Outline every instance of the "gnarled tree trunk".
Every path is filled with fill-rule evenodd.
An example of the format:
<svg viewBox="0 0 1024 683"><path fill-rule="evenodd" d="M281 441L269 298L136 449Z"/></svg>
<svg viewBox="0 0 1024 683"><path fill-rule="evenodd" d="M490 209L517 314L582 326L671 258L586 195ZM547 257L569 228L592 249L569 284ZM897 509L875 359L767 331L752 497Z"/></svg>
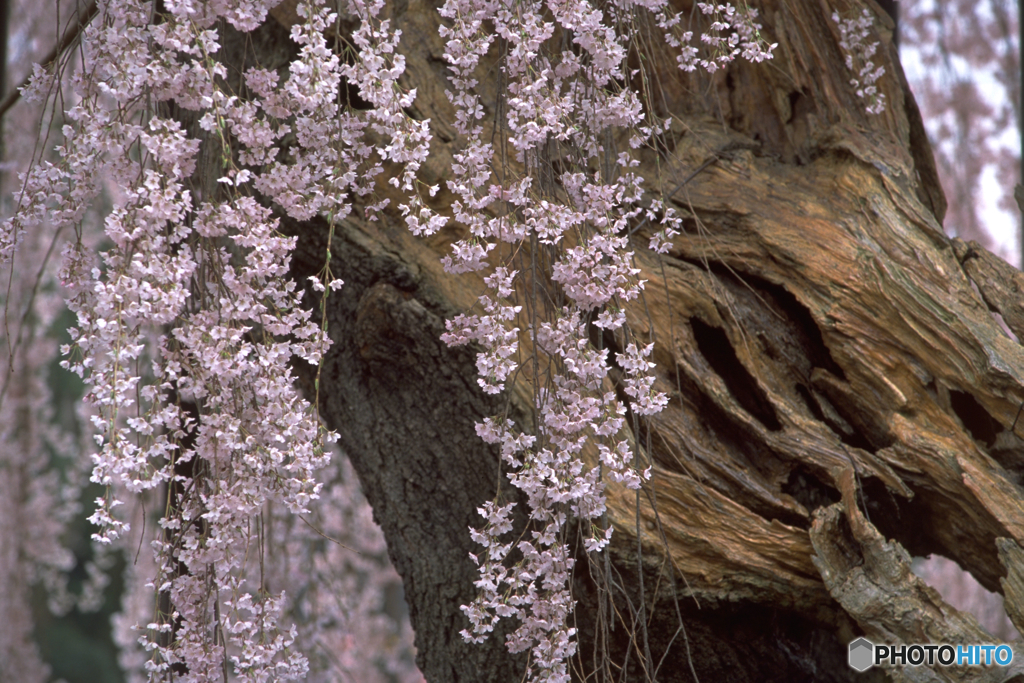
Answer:
<svg viewBox="0 0 1024 683"><path fill-rule="evenodd" d="M615 528L612 549L605 559L578 557L576 586L580 676L598 668L612 679L673 681L862 680L846 663L846 643L861 633L878 643L990 642L972 617L958 613L910 573L909 555L940 554L955 560L988 588L1006 593L1008 615L1023 627L1024 427L1024 350L1010 333L1024 339L1024 276L977 247L942 234L943 199L922 125L891 43L891 23L871 0L865 0L879 28L887 110L869 116L851 88L832 11L851 17L866 5L852 0L766 0L756 3L767 38L779 44L772 63L736 63L712 79L678 73L670 53L648 56L661 91L658 114L675 118L661 154L647 153L642 170L662 169L687 229L667 257L647 251L648 225L635 225L636 262L647 282L645 296L626 310L632 329L654 336L659 388L672 396L664 412L633 424L654 476L640 495L608 483L609 517ZM506 398L490 399L478 389L471 350L447 348L439 339L445 317L471 308L484 287L478 277L446 275L438 261L461 230L453 225L429 240L412 237L398 214L370 223L355 214L336 228L333 265L345 282L328 312L334 346L322 371L320 405L358 471L406 588L423 672L430 681L518 681L524 660L506 653L501 633L482 646L466 645L458 633L468 624L458 608L472 599L476 574L467 527L480 524L475 510L503 484L496 453L475 435L474 424L508 398L522 424L530 420L515 386ZM408 59L407 85L418 89L413 115L431 119L435 139L424 182L443 184L459 141L453 131L436 5L422 0L395 0L389 9ZM1000 680L1020 667L1014 669L918 667L888 670L893 680ZM301 237L295 272L301 278L320 270L327 228L315 222L285 226ZM480 73L488 120L494 122L500 95L495 74ZM442 211L454 197L443 188L434 201Z"/></svg>

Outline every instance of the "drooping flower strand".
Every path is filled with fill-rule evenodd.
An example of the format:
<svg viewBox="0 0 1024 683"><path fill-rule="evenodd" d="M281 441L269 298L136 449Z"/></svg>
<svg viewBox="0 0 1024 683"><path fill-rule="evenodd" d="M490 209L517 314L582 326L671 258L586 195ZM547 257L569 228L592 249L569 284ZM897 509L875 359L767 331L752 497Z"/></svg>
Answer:
<svg viewBox="0 0 1024 683"><path fill-rule="evenodd" d="M149 115L137 107L136 91L148 90L195 108L210 107L219 115L202 123L216 133L230 102L215 84L225 69L212 58L219 49L211 15L188 16L188 7L174 7L159 25L149 27L147 14L126 12L140 23L126 30L150 50L134 65L109 44L122 34L103 30L130 6L125 2L105 9L102 23L87 37L86 54L97 61L116 56L119 62L104 85L104 94L122 105L114 114L100 97L94 101L115 127L133 129L121 148L106 149L125 198L106 221L106 234L114 246L103 255L103 269L83 270L81 246L73 245L64 266L79 324L74 336L76 354L68 364L89 382L101 450L96 456L93 478L111 491L93 518L101 527L98 537L108 542L130 529L116 514L117 492L137 495L164 485L182 490L161 521L165 534L155 542L157 575L145 578L166 597L167 613L151 615L146 645L154 654L147 666L152 676L179 665L196 677L218 675L229 655L240 678L260 677L270 670L285 679L301 676L306 665L300 654L289 652L290 636L277 630L276 596L246 582L245 549L253 542L251 520L270 496L299 511L318 492L314 471L325 463L318 424L291 385L287 362L294 353L315 362L325 344L284 277L293 240L277 236L268 210L233 191L224 202L207 198L197 207L186 185L199 143L187 138L178 122ZM230 8L243 28L262 19L256 5ZM161 65L149 83L125 82L154 64ZM178 473L174 464L193 462L191 478ZM189 74L183 83L172 80L174 70ZM257 656L252 649L256 634L262 642ZM294 341L280 342L272 336L289 334ZM182 407L184 401L194 405L195 417ZM232 241L234 257L224 247Z"/></svg>
<svg viewBox="0 0 1024 683"><path fill-rule="evenodd" d="M702 2L697 4L703 14L709 16L712 21L708 31L701 35L701 41L710 47L711 53L710 59L697 59L698 64L712 73L725 66L739 56L753 63L757 63L772 58L772 52L777 44L767 44L760 35L761 24L756 23L757 9L746 7L738 10L730 3Z"/></svg>
<svg viewBox="0 0 1024 683"><path fill-rule="evenodd" d="M221 676L228 665L240 680L295 679L305 674L305 659L294 649L294 631L279 625L283 594L269 591L249 549L260 542L258 518L268 500L298 513L320 494L315 474L328 460L322 444L331 437L293 386L289 361L294 355L317 364L329 340L301 304L299 290L287 278L288 258L296 240L279 235L272 213L249 196L250 185L265 193L298 219L324 212L337 219L350 211L348 193L365 194L384 160L404 165L398 185L412 197L403 208L435 227L440 221L418 204L414 173L426 155L427 128L402 112L413 97L396 86L402 70L395 32L376 18L382 4L350 3L349 10L363 21L354 37L359 59L343 66L323 37L335 16L318 2L301 2L292 36L302 47L283 84L276 73L252 68L244 76L254 98L245 101L225 89L217 23L223 18L241 32L265 21L268 2L242 0L215 5L187 2L169 4L159 22L151 25L148 4L120 0L101 4L100 16L83 38L84 67L75 82L80 98L65 132L63 164L38 175L19 216L30 216L56 201L55 221L75 222L80 214L76 192L89 190L89 174L105 168L122 197L105 223L111 245L97 265L81 239L67 245L61 276L78 319L66 365L89 383L99 447L92 478L108 488L92 518L100 527L97 538L108 544L132 530L118 508L127 497L169 491L159 538L153 541L156 575L138 576L160 594L160 612L144 617L142 643L152 656L146 665L151 677L184 670L197 679ZM201 113L200 125L220 154L219 182L194 194L191 188L199 142L188 138L179 122L153 114L148 104L165 100ZM344 75L375 108L359 113L340 108L337 86ZM280 152L281 139L293 129L297 140L287 163ZM360 141L369 127L384 141L375 146ZM323 285L341 285L326 270ZM25 227L11 223L6 234L14 236Z"/></svg>
<svg viewBox="0 0 1024 683"><path fill-rule="evenodd" d="M631 89L614 87L625 75L626 39L604 24L602 12L584 2L471 3L451 0L440 11L452 24L441 29L448 42L447 57L455 73L450 99L457 107L456 125L467 141L457 158L449 188L458 196L454 216L467 227L470 237L456 243L444 266L452 273L491 269L490 253L529 253L536 260L538 244L554 247L557 256L546 268L546 279L558 285L565 304L532 326L514 300L522 277L508 256L484 279L491 292L480 298L482 313L456 316L444 338L450 345L475 341L484 346L477 360L481 386L489 393L499 393L519 364L519 333L525 329L535 350L555 362L556 373L534 387L537 432L522 434L510 420L487 419L477 427L482 439L500 446L512 483L526 493L534 528L516 547L523 557L514 568L505 565L513 546L500 540L510 528L511 504L487 503L481 510L487 524L473 535L482 545L478 599L464 608L472 625L463 635L472 641L484 638L499 618L517 616L520 625L507 642L512 652L530 651L531 680L568 680L567 660L575 653L570 577L574 562L566 540L568 519L596 520L605 512L601 469L584 465L583 449L595 449L606 476L636 488L644 475L633 470L632 453L624 429L624 410L607 381L609 352L591 348L586 320L613 331L625 324L621 306L638 295L643 285L631 263L627 240L620 236L641 210L639 180L631 170L637 163L627 154L614 155L615 178L586 173L589 162L614 153L603 146L604 133L610 126L630 130L630 145L639 146L645 124L638 97ZM479 122L483 114L472 73L493 39L486 31L483 17L493 17L494 32L507 48L502 67L508 89L506 129L516 159L503 167L502 182L489 172L494 153ZM545 156L551 144L565 151L556 189L546 181ZM555 49L547 44L557 30L573 37L573 49ZM600 550L608 543L610 528L587 538L587 550Z"/></svg>
<svg viewBox="0 0 1024 683"><path fill-rule="evenodd" d="M865 109L868 114L879 115L885 110L885 94L880 92L876 84L886 71L883 64L876 68L873 59L880 42L867 42L875 22L871 13L866 7L859 17L842 19L837 11L831 15L840 32L840 46L843 51L846 65L853 75L850 82L858 97L865 101L866 105Z"/></svg>
<svg viewBox="0 0 1024 683"><path fill-rule="evenodd" d="M666 41L671 47L678 49L677 62L682 70L691 72L701 68L712 74L725 67L739 56L753 64L772 59L777 43L768 43L761 33L762 26L757 22L758 12L744 1L739 9L728 2L698 2L697 6L711 22L707 30L699 34L699 43L705 46L703 57L701 47L692 45L694 35L692 30L682 30L682 15L674 11L669 4L658 0L647 2L638 1L636 5L643 5L652 12L658 26L663 30Z"/></svg>
<svg viewBox="0 0 1024 683"><path fill-rule="evenodd" d="M657 225L650 247L663 253L680 227L679 215L655 199L645 202L633 152L612 148L618 130L633 151L663 127L645 114L626 61L631 47L630 12L651 11L672 45L682 48L681 68L701 66L712 72L739 56L755 62L770 58L773 47L762 39L755 10L716 3L700 4L714 24L703 40L713 54L704 60L688 44L693 34L675 35L678 20L663 1L594 4L586 0L448 0L440 12L449 21L440 29L453 75L449 99L456 106L455 127L464 138L448 186L455 195L454 217L469 232L443 261L449 273L485 271L489 292L479 298L480 312L455 316L443 338L450 344L479 343L478 382L487 393L499 393L521 367L520 335L528 335L531 353L542 355L550 375L533 374L535 432L523 433L507 418L489 418L477 426L483 440L498 445L511 482L526 494L533 526L527 538L514 544L522 555L515 567L506 566L513 546L501 539L511 528L511 505L492 500L480 509L486 525L472 532L485 551L474 559L480 567L478 599L464 607L472 626L462 635L476 642L486 637L500 618L515 616L520 625L507 642L513 652L530 650L530 680L568 681L567 661L575 652L569 581L574 562L567 544L567 522L574 517L592 532L584 541L588 552L606 547L612 530L596 528L605 508L603 477L637 489L648 473L636 470L624 416L627 408L617 398L609 378L610 352L591 347L589 326L620 334L627 318L622 308L642 292L627 235L631 222L641 217ZM483 108L473 73L496 39L501 39L503 82L507 84L503 119L497 123L515 156L502 160L485 137ZM618 335L628 341L616 358L635 415L656 414L667 399L654 389L650 345L640 346L631 334ZM530 296L539 281L551 303L546 307ZM584 453L593 453L600 467L585 466Z"/></svg>

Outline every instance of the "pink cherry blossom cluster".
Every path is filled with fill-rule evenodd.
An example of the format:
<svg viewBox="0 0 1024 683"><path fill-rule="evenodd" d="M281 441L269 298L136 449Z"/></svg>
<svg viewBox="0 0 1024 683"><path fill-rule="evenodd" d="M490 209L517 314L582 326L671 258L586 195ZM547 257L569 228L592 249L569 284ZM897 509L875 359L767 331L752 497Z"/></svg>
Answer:
<svg viewBox="0 0 1024 683"><path fill-rule="evenodd" d="M151 615L143 640L152 657L146 664L151 677L181 665L197 680L221 675L227 656L240 680L259 680L271 674L285 680L301 678L306 660L292 647L293 629L278 630L281 596L247 577L248 547L257 540L252 522L267 500L277 500L295 512L302 511L321 489L314 473L328 461L321 445L326 438L311 407L295 392L288 363L294 355L316 363L327 343L286 276L293 239L278 235L271 213L239 189L249 174L231 167L230 154L225 154L224 190L194 197L188 186L200 142L188 138L179 123L141 107L146 98L175 99L180 106L207 111L200 123L220 145L249 111L217 84L227 71L214 57L219 48L215 23L224 17L242 31L262 23L267 9L260 2L218 8L186 2L169 4L162 22L152 25L147 5L122 2L108 4L83 41L84 71L77 85L82 100L68 115L81 125L66 129L65 159L85 155L104 161L123 198L106 220L105 232L112 245L94 266L80 239L66 246L62 277L78 320L66 365L88 382L99 451L94 457L93 480L108 488L91 519L101 527L96 538L106 543L131 530L116 509L124 496L170 487L182 490L177 500L168 502L154 547L156 575L145 577L146 583L166 597L170 611ZM253 135L251 151L258 155L267 138ZM174 468L191 462L192 477L184 477Z"/></svg>
<svg viewBox="0 0 1024 683"><path fill-rule="evenodd" d="M867 114L880 115L885 109L885 95L879 91L876 84L885 72L885 66L876 67L872 59L879 45L878 41L868 42L874 23L874 19L870 11L865 8L859 17L842 19L837 11L833 13L832 18L837 25L841 35L840 46L844 53L846 66L854 75L850 82L858 97L865 101Z"/></svg>
<svg viewBox="0 0 1024 683"><path fill-rule="evenodd" d="M607 438L624 447L604 447L603 456L621 478L638 483L625 437L618 438L625 410L602 385L607 371L606 352L591 349L582 316L607 303L635 298L641 289L624 239L616 235L639 210L637 182L631 174L611 183L578 171L561 173L564 194L541 186L547 148L552 145L574 149L573 165L580 166L603 152L600 133L609 126L641 127L643 114L633 90L613 87L622 78L626 51L622 39L604 23L602 12L585 2L484 2L448 0L440 12L452 24L441 28L454 76L449 97L457 109L455 125L466 144L457 155L449 188L458 197L453 212L471 235L455 244L444 266L453 273L490 269L492 254L504 243L510 254L484 279L492 293L479 298L483 314L461 315L449 322L445 339L450 345L476 341L484 347L478 358L481 385L490 393L498 393L518 366L521 306L512 302L523 279L512 263L517 250L531 250L531 271L536 271L539 244L554 246L561 257L547 268L550 280L561 283L570 303L554 320L540 321L529 330L533 346L560 366L547 382L534 386L535 408L540 419L535 435L519 432L510 420L485 419L477 432L488 443L499 444L513 484L526 493L534 526L531 537L516 544L523 557L514 568L505 565L512 546L499 538L511 529L511 505L484 504L485 529L470 531L486 550L479 563L478 598L464 609L473 627L462 635L473 641L483 640L499 618L516 616L521 624L507 642L512 652L531 651L531 680L568 680L567 662L574 652L569 579L573 564L566 538L569 514L587 521L601 516L604 504L599 469L586 467L580 453L590 440ZM484 115L472 73L497 36L506 46L502 68L507 85L507 136L518 165L506 164L503 182L492 177L493 150L480 122ZM574 48L547 52L556 26L573 36ZM607 543L608 531L601 530L590 545L595 551ZM621 328L621 318L608 325Z"/></svg>
<svg viewBox="0 0 1024 683"><path fill-rule="evenodd" d="M698 2L698 6L703 14L710 17L711 23L709 29L701 35L701 41L710 47L711 53L709 58L695 59L698 64L712 73L728 64L738 56L754 63L758 63L772 58L772 52L778 44L767 44L760 36L761 25L756 23L757 9L746 7L738 10L729 3L707 2ZM696 58L696 53L688 53ZM693 61L689 65L692 71Z"/></svg>
<svg viewBox="0 0 1024 683"><path fill-rule="evenodd" d="M667 3L654 1L641 3L653 12L658 26L663 30L667 44L678 49L677 62L682 70L691 72L700 67L713 74L739 57L756 64L772 58L777 43L769 44L760 33L762 26L756 21L758 14L756 9L747 6L746 1L739 10L728 2L698 2L697 6L703 15L711 19L710 25L700 33L700 43L707 46L706 56L702 56L701 50L691 44L694 31L680 29L682 16L672 11Z"/></svg>
<svg viewBox="0 0 1024 683"><path fill-rule="evenodd" d="M386 162L402 169L391 182L410 198L398 208L435 230L443 221L424 206L416 176L430 140L428 122L415 121L404 112L416 94L398 86L405 59L395 51L400 34L378 17L383 3L352 0L346 8L361 24L352 37L357 58L344 64L325 41L336 14L315 0L300 2L292 38L301 48L286 77L256 67L245 72L248 99L227 90L217 27L221 20L244 32L261 25L273 1L166 2L156 22L150 4L135 0L107 0L82 38L81 67L72 77L75 94L57 163L37 165L24 176L17 210L0 231L0 257L9 260L29 229L71 230L59 276L78 320L63 364L86 381L97 447L91 479L107 488L92 517L100 543L122 542L134 531L122 505L129 496L142 498L165 512L146 540L155 553L149 572L136 572L139 589L152 597L132 603L150 612L140 614L146 676L161 677L170 670L187 671L190 680L220 679L229 667L237 680L296 680L306 676L309 664L298 643L299 631L281 620L289 600L278 583L271 591L262 560L265 541L260 521L267 506L303 515L322 493L316 474L331 460L324 446L336 437L322 428L313 407L297 393L289 364L294 356L317 365L330 340L301 303L301 292L286 274L295 239L281 236L271 211L254 200L250 187L270 197L296 219L326 214L332 225L351 211L351 197L369 195ZM108 247L98 259L82 218L104 182L113 183L118 201L104 223ZM178 121L161 115L157 103L170 100L198 114L205 141L190 138ZM354 84L372 109L354 112L338 100L342 77ZM52 92L57 76L38 68L25 96ZM212 178L195 175L200 144L220 163ZM342 286L326 266L315 284L321 292ZM297 143L282 151L282 138L292 132Z"/></svg>
<svg viewBox="0 0 1024 683"><path fill-rule="evenodd" d="M506 418L487 418L476 427L483 440L499 446L511 483L526 494L532 526L529 537L514 544L522 558L508 567L513 544L501 540L511 529L511 503L487 502L480 510L486 525L470 532L485 551L474 558L480 570L478 599L463 608L472 624L462 635L475 642L484 639L500 618L516 617L520 625L507 641L512 652L530 651L530 680L568 681L568 660L575 651L569 581L574 563L567 540L572 519L584 528L586 551L598 552L609 543L611 529L600 523L605 510L604 478L637 489L649 473L636 465L625 418L627 409L615 395L608 349L593 348L589 329L592 325L618 338L624 351L615 355L623 388L637 418L659 412L668 399L654 388L652 344L643 345L630 333L623 307L644 290L626 234L641 218L657 226L650 247L665 253L680 228L680 216L656 199L645 198L633 151L664 130L664 123L648 118L626 60L636 36L634 12L651 11L672 45L683 49L682 68L701 66L712 73L738 56L757 62L770 58L773 47L761 39L755 10L703 2L700 9L715 20L703 39L712 56L699 60L697 49L686 46L693 33L674 34L680 20L663 1L595 4L585 0L447 0L441 10L447 59L454 75L448 96L456 109L455 128L463 138L448 185L455 195L454 218L467 232L443 261L449 273L489 271L484 280L490 291L479 299L480 311L454 317L443 339L450 344L479 343L479 382L486 392L498 395L525 365L532 369L534 426L527 431ZM495 124L513 154L505 159L493 146L482 122L485 112L473 74L496 40L502 44L503 119ZM628 152L616 149L617 140L625 140Z"/></svg>

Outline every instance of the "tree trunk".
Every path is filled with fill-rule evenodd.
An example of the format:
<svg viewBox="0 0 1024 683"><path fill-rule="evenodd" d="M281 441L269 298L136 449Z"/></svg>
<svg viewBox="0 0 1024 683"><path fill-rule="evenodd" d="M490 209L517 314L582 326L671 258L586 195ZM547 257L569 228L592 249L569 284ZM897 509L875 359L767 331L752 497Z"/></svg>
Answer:
<svg viewBox="0 0 1024 683"><path fill-rule="evenodd" d="M687 229L664 258L647 250L648 226L635 225L636 263L647 283L645 296L626 310L631 329L654 336L659 388L672 397L662 414L632 423L654 476L640 495L608 482L609 518L616 530L607 558L578 557L575 583L579 678L598 669L611 680L708 681L883 680L848 668L846 644L861 634L878 643L991 643L972 617L959 613L910 572L909 556L937 553L955 560L988 588L1005 593L1010 618L1024 628L1024 506L1021 486L1024 467L1024 351L1015 338L1024 338L1024 276L977 246L946 238L940 227L945 207L926 137L891 41L891 22L872 1L887 109L870 116L851 88L832 12L854 17L865 6L855 1L767 0L755 3L769 41L779 43L772 63L737 63L713 78L681 74L670 54L650 55L649 65L662 90L659 115L675 117L662 154L647 153L642 170L666 169ZM438 260L461 231L454 225L430 240L410 236L397 212L380 222L363 221L358 210L336 228L332 264L346 286L330 299L329 324L334 345L322 371L319 405L355 465L406 588L422 670L429 681L519 681L524 659L507 654L500 632L482 646L466 645L458 633L469 624L458 608L475 595L469 526L481 523L475 510L503 485L497 454L474 434L474 423L510 400L520 424L529 424L517 387L495 400L479 391L471 350L447 348L439 339L446 317L471 309L484 288L478 276L445 274ZM394 1L389 8L408 58L407 85L418 90L412 115L431 119L435 140L423 181L443 186L434 208L444 209L453 199L443 185L457 148L436 6L419 0ZM1011 669L925 666L888 669L892 680L1002 680L1022 667L1020 655ZM302 279L323 267L327 226L284 222L301 238L294 273ZM489 122L494 120L499 93L494 73L480 75ZM616 337L595 340L615 348Z"/></svg>

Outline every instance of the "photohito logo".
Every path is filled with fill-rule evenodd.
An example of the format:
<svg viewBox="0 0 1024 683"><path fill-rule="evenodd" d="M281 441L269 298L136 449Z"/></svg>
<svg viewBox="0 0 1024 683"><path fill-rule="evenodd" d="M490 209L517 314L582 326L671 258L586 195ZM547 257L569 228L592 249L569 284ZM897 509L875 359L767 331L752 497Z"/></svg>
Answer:
<svg viewBox="0 0 1024 683"><path fill-rule="evenodd" d="M1011 664L1013 657L1013 651L1010 646L1003 644L956 645L942 644L876 645L862 636L849 644L848 664L859 673L865 671L873 666L882 664L918 666L922 664L948 666L988 666L992 665L1007 666Z"/></svg>

